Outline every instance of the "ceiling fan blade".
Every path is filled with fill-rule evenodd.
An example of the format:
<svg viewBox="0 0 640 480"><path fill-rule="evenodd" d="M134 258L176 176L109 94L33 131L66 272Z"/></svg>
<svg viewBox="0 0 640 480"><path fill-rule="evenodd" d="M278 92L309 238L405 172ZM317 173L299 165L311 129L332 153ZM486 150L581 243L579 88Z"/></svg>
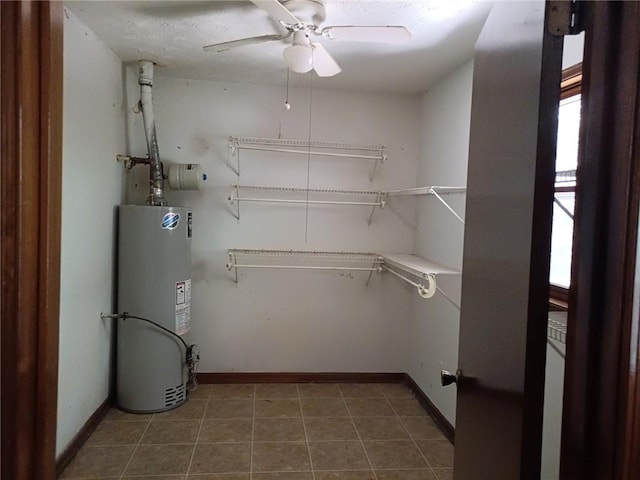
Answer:
<svg viewBox="0 0 640 480"><path fill-rule="evenodd" d="M313 68L319 77L328 77L336 75L342 71L340 67L322 44L315 42L311 44L313 48L312 59Z"/></svg>
<svg viewBox="0 0 640 480"><path fill-rule="evenodd" d="M277 0L250 0L256 5L264 10L272 17L277 20L286 24L298 24L302 22Z"/></svg>
<svg viewBox="0 0 640 480"><path fill-rule="evenodd" d="M204 46L202 50L209 52L222 52L234 48L250 45L286 39L291 35L291 31L288 34L284 35L273 34L247 38L225 42Z"/></svg>
<svg viewBox="0 0 640 480"><path fill-rule="evenodd" d="M407 28L403 26L329 26L321 30L321 35L332 40L362 42L389 43L407 43L411 38L411 34Z"/></svg>

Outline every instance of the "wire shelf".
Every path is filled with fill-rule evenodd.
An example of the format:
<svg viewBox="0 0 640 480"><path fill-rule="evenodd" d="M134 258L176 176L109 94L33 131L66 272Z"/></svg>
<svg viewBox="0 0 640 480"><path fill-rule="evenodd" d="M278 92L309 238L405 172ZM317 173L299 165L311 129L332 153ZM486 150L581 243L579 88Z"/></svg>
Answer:
<svg viewBox="0 0 640 480"><path fill-rule="evenodd" d="M383 258L378 254L370 252L327 251L283 250L257 249L229 249L228 252L237 256L256 257L254 256L267 257L314 257L326 259L350 259L371 261L374 260L380 264Z"/></svg>
<svg viewBox="0 0 640 480"><path fill-rule="evenodd" d="M280 203L314 205L340 205L363 206L372 207L367 223L371 224L376 207L384 208L386 204L386 196L384 192L378 191L369 191L334 189L312 189L297 187L242 185L231 185L232 191L228 198L229 202L236 207L235 217L240 221L240 203L247 202ZM287 194L298 194L297 198L291 198L273 197L268 195L249 197L241 195L241 190L276 192ZM338 199L327 198L328 195L339 195ZM344 196L352 196L360 198L349 199ZM362 197L370 197L364 201Z"/></svg>
<svg viewBox="0 0 640 480"><path fill-rule="evenodd" d="M566 315L558 316L554 316L550 314L548 320L547 330L547 334L548 338L555 340L563 344L566 344L567 326L566 319Z"/></svg>
<svg viewBox="0 0 640 480"><path fill-rule="evenodd" d="M374 166L368 178L373 181L378 165L386 162L387 156L386 151L388 146L380 144L354 144L335 142L313 141L301 140L230 136L228 142L228 146L233 156L237 156L237 164L235 168L229 164L230 168L234 169L235 173L240 177L240 150L247 150L264 151L291 154L303 154L309 156L339 157L344 158L370 160L374 161Z"/></svg>
<svg viewBox="0 0 640 480"><path fill-rule="evenodd" d="M379 152L380 159L386 150L387 146L380 144L356 144L335 142L313 141L286 139L263 138L255 137L235 137L233 136L229 138L229 146L242 149L251 146L263 146L270 147L277 146L297 148L311 148L341 150L351 150L373 152Z"/></svg>
<svg viewBox="0 0 640 480"><path fill-rule="evenodd" d="M555 182L556 185L566 183L575 183L577 178L577 171L575 170L556 171Z"/></svg>
<svg viewBox="0 0 640 480"><path fill-rule="evenodd" d="M366 282L368 286L372 273L381 271L383 262L382 258L377 254L369 252L319 251L283 250L228 249L228 262L226 266L228 270L234 272L234 281L238 283L238 269L278 269L301 270L350 271L368 272L369 276Z"/></svg>
<svg viewBox="0 0 640 480"><path fill-rule="evenodd" d="M243 185L232 185L232 188L237 189L245 189L256 190L273 191L284 192L305 193L332 194L368 196L377 196L384 195L384 192L380 191L360 190L332 189L318 189L299 187L271 186Z"/></svg>

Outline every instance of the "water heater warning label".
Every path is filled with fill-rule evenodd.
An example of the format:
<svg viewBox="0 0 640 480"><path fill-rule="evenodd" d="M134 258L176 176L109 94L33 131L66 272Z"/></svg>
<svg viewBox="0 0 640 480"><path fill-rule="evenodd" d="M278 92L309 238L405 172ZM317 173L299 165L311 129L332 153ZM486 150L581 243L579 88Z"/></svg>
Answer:
<svg viewBox="0 0 640 480"><path fill-rule="evenodd" d="M176 282L176 304L175 308L176 332L179 336L185 333L190 329L190 313L191 291L191 278L184 281Z"/></svg>

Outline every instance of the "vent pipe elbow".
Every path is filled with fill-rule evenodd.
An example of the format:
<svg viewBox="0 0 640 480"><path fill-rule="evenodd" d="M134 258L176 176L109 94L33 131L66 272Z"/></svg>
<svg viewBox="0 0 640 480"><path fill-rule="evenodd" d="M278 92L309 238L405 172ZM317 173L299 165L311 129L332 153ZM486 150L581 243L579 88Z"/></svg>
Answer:
<svg viewBox="0 0 640 480"><path fill-rule="evenodd" d="M164 177L160 160L155 124L152 101L153 74L154 66L152 61L140 60L139 65L140 105L143 117L150 169L150 189L147 201L148 205L161 206L166 205L166 201L164 195Z"/></svg>

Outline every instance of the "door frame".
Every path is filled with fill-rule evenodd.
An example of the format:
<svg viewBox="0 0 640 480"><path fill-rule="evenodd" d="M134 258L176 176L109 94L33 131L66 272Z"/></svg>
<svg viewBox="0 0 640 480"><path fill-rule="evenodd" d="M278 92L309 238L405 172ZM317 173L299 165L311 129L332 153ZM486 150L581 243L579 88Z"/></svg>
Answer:
<svg viewBox="0 0 640 480"><path fill-rule="evenodd" d="M561 479L640 479L640 378L639 366L640 326L640 275L636 258L638 250L638 220L640 195L640 4L636 2L585 2L585 52L583 66L582 107L576 193L573 264L569 303L561 455Z"/></svg>
<svg viewBox="0 0 640 480"><path fill-rule="evenodd" d="M62 2L12 2L0 2L0 35L2 95L0 99L1 141L0 221L2 226L0 253L2 278L1 303L1 448L1 477L14 480L55 479L55 465L58 365L58 325L59 313L62 144L63 12Z"/></svg>

